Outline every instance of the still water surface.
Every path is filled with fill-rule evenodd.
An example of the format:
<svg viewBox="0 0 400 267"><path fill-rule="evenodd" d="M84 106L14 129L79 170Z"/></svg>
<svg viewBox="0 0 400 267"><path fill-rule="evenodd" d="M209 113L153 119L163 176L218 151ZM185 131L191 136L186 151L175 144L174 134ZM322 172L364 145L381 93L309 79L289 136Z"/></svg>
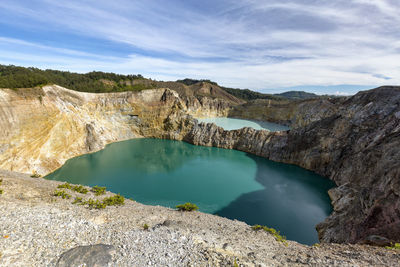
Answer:
<svg viewBox="0 0 400 267"><path fill-rule="evenodd" d="M219 117L215 118L198 118L196 119L200 122L210 123L214 123L218 126L222 127L226 130L233 130L240 129L244 127L251 127L257 130L281 131L283 131L289 130L289 127L282 125L274 123L264 121L250 120L240 119L234 118Z"/></svg>
<svg viewBox="0 0 400 267"><path fill-rule="evenodd" d="M95 153L84 155L68 160L64 166L45 178L92 186L97 185L106 186L108 190L119 193L128 198L132 198L141 203L171 207L187 202L197 203L201 211L243 221L251 225L257 224L266 225L277 229L289 239L308 244L312 244L318 241L315 225L323 220L331 211L330 201L326 192L334 185L331 181L313 173L295 166L275 162L239 151L197 146L178 141L153 139L136 139L108 145L105 149Z"/></svg>

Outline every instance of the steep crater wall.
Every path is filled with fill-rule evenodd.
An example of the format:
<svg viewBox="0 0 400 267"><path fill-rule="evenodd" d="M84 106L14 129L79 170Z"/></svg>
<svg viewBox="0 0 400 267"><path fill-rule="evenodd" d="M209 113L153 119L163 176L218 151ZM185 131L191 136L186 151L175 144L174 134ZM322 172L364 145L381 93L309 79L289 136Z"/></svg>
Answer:
<svg viewBox="0 0 400 267"><path fill-rule="evenodd" d="M372 90L361 92L354 96L338 103L332 108L335 112L327 112L323 107L322 114L316 114L313 119L302 127L298 127L286 132L277 132L259 131L249 128L232 131L226 131L212 124L204 124L196 125L183 140L198 145L213 146L240 150L255 154L276 161L295 164L331 178L339 187L329 191L335 211L322 223L317 226L321 242L360 242L373 243L377 240L384 243L400 240L400 152L399 148L400 142L400 87L383 87Z"/></svg>
<svg viewBox="0 0 400 267"><path fill-rule="evenodd" d="M292 130L284 132L258 131L248 128L228 132L212 124L197 124L191 116L218 116L229 115L244 106L233 107L218 99L182 97L170 89L159 89L134 92L103 94L80 93L57 86L47 86L42 89L0 90L0 168L20 172L46 174L58 168L68 159L81 154L97 151L109 143L133 138L148 137L184 140L192 144L237 149L278 161L297 165L331 178L339 187L329 192L333 202L334 212L317 227L322 242L371 242L378 236L386 242L400 241L400 152L398 148L400 144L400 88L385 87L359 93L351 98L340 100L316 100L298 101L287 107L283 105L267 106L261 114L242 111L241 116L283 122L292 125Z"/></svg>
<svg viewBox="0 0 400 267"><path fill-rule="evenodd" d="M81 154L93 152L103 148L107 143L142 137L181 139L191 121L191 117L183 110L187 110L185 103L180 99L177 93L168 89L158 89L135 92L100 94L83 93L70 90L57 86L46 86L41 89L0 90L0 169L29 173L36 172L40 174L46 174L58 168L68 159Z"/></svg>

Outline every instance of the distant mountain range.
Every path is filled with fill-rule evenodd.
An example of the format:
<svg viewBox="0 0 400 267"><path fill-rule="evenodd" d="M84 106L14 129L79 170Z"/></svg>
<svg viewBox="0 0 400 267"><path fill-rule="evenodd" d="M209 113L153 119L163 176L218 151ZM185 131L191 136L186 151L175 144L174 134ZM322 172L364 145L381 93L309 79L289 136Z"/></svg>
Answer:
<svg viewBox="0 0 400 267"><path fill-rule="evenodd" d="M291 99L303 99L316 98L321 96L311 93L303 91L289 91L284 93L274 94L276 95Z"/></svg>

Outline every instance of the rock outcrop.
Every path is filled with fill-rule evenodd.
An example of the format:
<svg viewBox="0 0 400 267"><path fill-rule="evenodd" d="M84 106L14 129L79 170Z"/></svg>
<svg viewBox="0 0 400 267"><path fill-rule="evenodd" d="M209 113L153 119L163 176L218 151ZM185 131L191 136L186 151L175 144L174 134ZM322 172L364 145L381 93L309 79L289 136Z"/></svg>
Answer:
<svg viewBox="0 0 400 267"><path fill-rule="evenodd" d="M228 113L228 117L234 117L252 119L273 122L286 125L292 128L303 127L310 123L336 114L338 105L345 98L314 98L316 99L296 100L289 100L285 99L279 100L274 100L258 99L240 105L236 105L231 108Z"/></svg>
<svg viewBox="0 0 400 267"><path fill-rule="evenodd" d="M147 137L181 139L186 133L188 126L191 122L191 118L186 111L186 104L181 100L176 92L168 89L158 89L133 92L102 94L83 93L70 90L57 86L46 86L41 89L0 90L0 168L28 173L46 174L60 167L67 159L82 154L96 151L103 148L108 143L140 137Z"/></svg>
<svg viewBox="0 0 400 267"><path fill-rule="evenodd" d="M278 161L297 165L331 178L339 187L329 191L335 211L322 223L317 226L320 240L326 242L369 242L372 236L379 236L385 238L389 241L400 241L400 149L400 87L383 87L372 90L361 92L352 97L337 103L332 109L335 113L327 112L323 109L323 115L310 115L315 118L303 127L298 127L286 132L278 132L258 131L248 128L232 131L226 131L212 124L200 124L195 126L183 140L198 145L213 146L232 149L237 149Z"/></svg>

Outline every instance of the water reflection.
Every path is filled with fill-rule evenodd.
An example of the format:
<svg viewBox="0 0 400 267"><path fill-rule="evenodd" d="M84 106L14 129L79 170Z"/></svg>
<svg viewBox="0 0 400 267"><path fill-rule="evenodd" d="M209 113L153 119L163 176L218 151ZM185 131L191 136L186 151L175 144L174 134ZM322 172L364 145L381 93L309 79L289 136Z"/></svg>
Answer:
<svg viewBox="0 0 400 267"><path fill-rule="evenodd" d="M252 120L232 118L224 118L218 117L220 118L212 118L196 119L200 122L210 123L214 123L218 126L222 127L226 130L231 130L240 129L244 127L251 127L257 130L281 131L283 131L289 130L289 127L282 125L274 123L264 121Z"/></svg>
<svg viewBox="0 0 400 267"><path fill-rule="evenodd" d="M333 182L318 175L295 166L270 161L248 154L257 164L256 181L263 185L264 189L244 194L239 197L227 206L215 213L221 216L244 221L251 225L263 223L265 225L278 229L291 240L295 240L307 244L312 244L319 241L314 226L318 223L324 220L331 211L330 200L326 192L335 185Z"/></svg>
<svg viewBox="0 0 400 267"><path fill-rule="evenodd" d="M171 207L186 202L196 203L202 212L215 213L230 218L244 221L250 224L262 224L279 229L291 239L306 243L316 242L315 224L323 220L330 211L330 202L326 192L332 185L330 181L298 167L277 163L239 151L197 146L177 141L153 139L136 139L108 145L104 150L91 154L81 156L67 161L63 167L51 174L46 178L79 184L107 186L108 190L133 198L140 203Z"/></svg>

